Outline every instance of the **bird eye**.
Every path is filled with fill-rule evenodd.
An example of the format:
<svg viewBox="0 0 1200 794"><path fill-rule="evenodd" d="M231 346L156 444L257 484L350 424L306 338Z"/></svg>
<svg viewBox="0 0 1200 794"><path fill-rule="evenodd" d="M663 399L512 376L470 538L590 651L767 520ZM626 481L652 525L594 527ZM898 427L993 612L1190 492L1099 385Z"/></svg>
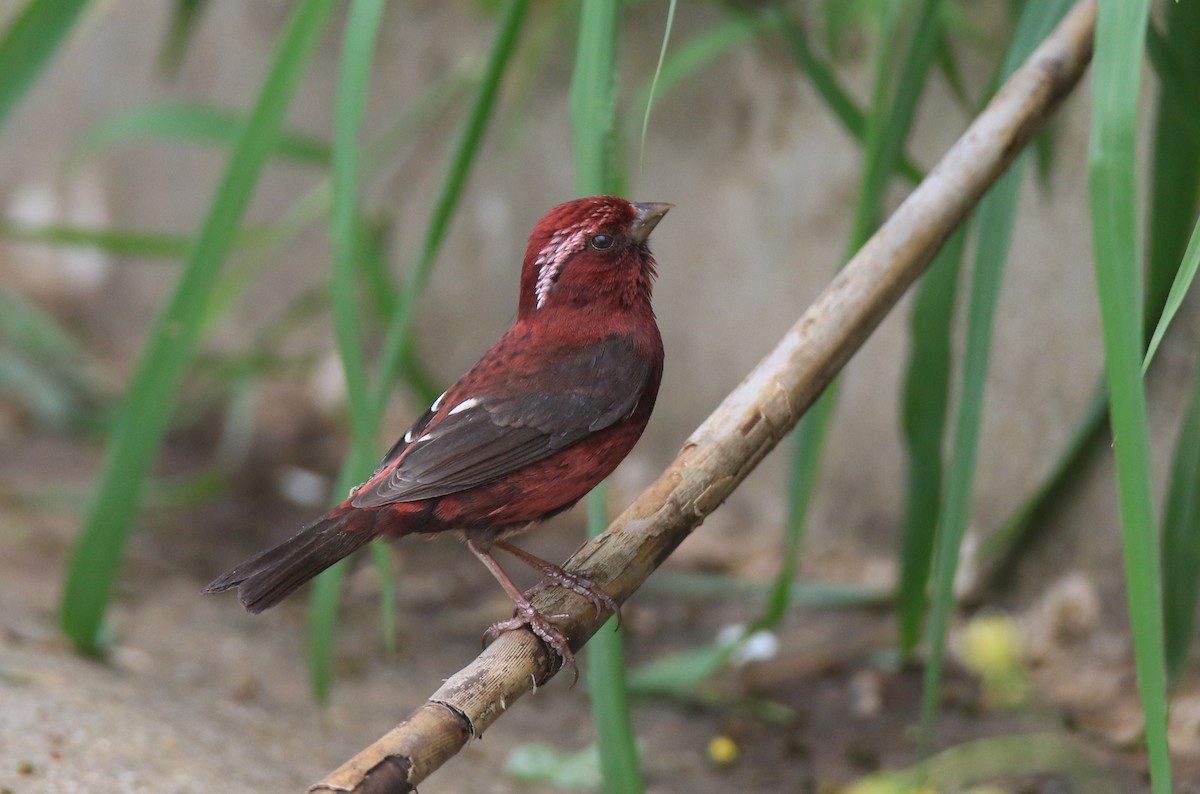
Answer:
<svg viewBox="0 0 1200 794"><path fill-rule="evenodd" d="M610 235L601 233L592 236L589 241L590 246L597 250L605 250L611 248L614 242L614 238Z"/></svg>

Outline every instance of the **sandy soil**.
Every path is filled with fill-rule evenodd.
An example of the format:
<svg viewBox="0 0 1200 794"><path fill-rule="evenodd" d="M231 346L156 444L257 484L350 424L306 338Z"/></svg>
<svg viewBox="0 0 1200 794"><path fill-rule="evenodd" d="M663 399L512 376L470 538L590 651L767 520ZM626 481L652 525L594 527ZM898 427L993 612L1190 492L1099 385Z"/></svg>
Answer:
<svg viewBox="0 0 1200 794"><path fill-rule="evenodd" d="M266 509L245 494L235 502L149 517L135 538L112 616L113 648L105 662L80 658L58 637L55 616L61 573L76 519L72 511L32 507L28 501L6 500L0 520L0 792L94 792L301 791L392 726L477 652L480 630L506 613L504 596L469 556L451 540L402 544L396 552L399 649L390 657L383 652L371 571L351 576L340 628L337 678L330 706L318 709L308 691L303 598L257 618L243 613L232 598L204 597L199 591L205 579L271 533L219 544L214 514L240 515L247 523ZM792 791L830 792L882 766L896 768L910 764L921 673L879 662L893 635L888 617L865 611L799 611L781 633L778 656L719 681L720 707L640 700L634 712L650 789L655 792ZM985 736L1044 730L1070 731L1124 792L1144 790L1143 760L1135 748L1139 725L1126 646L1096 633L1077 593L1023 616L1029 632L1056 626L1057 637L1031 640L1030 660L1039 688L1031 705L1008 713L985 708L976 681L952 667L943 708L942 745ZM572 689L562 677L514 706L496 726L422 786L422 791L550 791L502 774L508 754L521 743L540 741L562 751L582 750L592 739L585 686ZM627 607L627 638L631 659L642 662L711 638L722 625L754 615L753 604L688 601L650 587ZM13 493L27 493L50 475L74 481L95 462L93 452L63 439L9 436L5 472ZM1183 698L1176 712L1181 782L1200 770L1198 698ZM530 539L533 549L564 557L573 547L578 516L568 515L558 528ZM677 570L712 561L703 528L670 564ZM708 744L717 736L731 737L740 752L731 764L716 764L708 754ZM783 706L784 721L765 719L746 706L750 696ZM1050 779L1029 779L1009 791L1056 792L1063 788Z"/></svg>

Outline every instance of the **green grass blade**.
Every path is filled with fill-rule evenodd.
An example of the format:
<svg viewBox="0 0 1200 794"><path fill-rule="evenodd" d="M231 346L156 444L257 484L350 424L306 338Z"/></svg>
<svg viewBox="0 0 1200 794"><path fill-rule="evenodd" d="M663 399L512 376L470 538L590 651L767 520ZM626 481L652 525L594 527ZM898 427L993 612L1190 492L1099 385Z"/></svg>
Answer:
<svg viewBox="0 0 1200 794"><path fill-rule="evenodd" d="M35 242L98 248L120 255L171 258L184 258L192 244L191 238L174 235L159 235L122 231L82 229L74 227L31 227L0 222L0 235ZM475 77L463 69L431 86L429 91L403 111L380 138L366 148L361 168L367 173L384 157L419 130L435 115L460 96ZM267 227L240 232L237 247L270 247L281 246L307 228L327 211L331 200L331 189L328 182L322 182L305 195L278 221ZM410 341L403 350L402 368L410 385L429 402L440 390L435 388L416 357ZM253 271L248 269L236 278L219 285L205 314L218 317L240 293ZM369 263L375 277L382 278L385 263L372 261L381 257L379 240L365 247L368 254L364 259L364 270ZM373 299L394 291L389 282L387 289L369 290ZM261 363L249 360L248 366L261 370Z"/></svg>
<svg viewBox="0 0 1200 794"><path fill-rule="evenodd" d="M230 473L222 468L209 468L185 475L150 479L145 483L142 504L145 510L177 510L220 498L229 489ZM94 498L94 490L89 484L56 483L42 487L12 491L0 487L0 498L33 510L59 512L82 513Z"/></svg>
<svg viewBox="0 0 1200 794"><path fill-rule="evenodd" d="M620 0L584 0L581 6L580 27L569 99L576 168L576 181L582 195L613 192L618 179L616 152L617 47ZM611 618L592 638L587 647L587 679L597 736L603 789L610 794L636 794L644 789L628 697L622 638ZM589 535L600 534L608 524L605 502L606 488L602 483L587 498Z"/></svg>
<svg viewBox="0 0 1200 794"><path fill-rule="evenodd" d="M377 419L371 403L362 329L359 320L361 313L358 290L357 263L362 254L360 230L362 224L358 192L360 168L360 131L365 112L377 32L385 4L384 0L355 0L350 7L345 30L340 78L336 96L330 227L333 260L330 284L330 299L336 339L345 375L351 430L350 449L338 493L369 475L373 466Z"/></svg>
<svg viewBox="0 0 1200 794"><path fill-rule="evenodd" d="M934 61L941 20L939 9L941 0L914 0L916 8L912 32L890 103L887 98L891 87L890 75L893 67L889 56L890 44L883 45L876 72L873 105L877 110L868 122L865 135L866 153L861 196L857 206L851 237L851 251L856 251L869 237L880 222L887 185L899 162L930 68ZM886 21L883 35L888 41L897 33L901 0L891 0L885 13L892 18ZM886 106L886 113L877 112Z"/></svg>
<svg viewBox="0 0 1200 794"><path fill-rule="evenodd" d="M604 790L610 794L634 794L645 790L638 754L629 696L623 640L611 618L592 638L587 647L587 682L591 700L593 722L596 728ZM603 483L587 497L589 536L597 535L607 527L608 519L605 503L606 487Z"/></svg>
<svg viewBox="0 0 1200 794"><path fill-rule="evenodd" d="M653 79L640 88L633 103L634 107L645 107L649 104L652 85L658 94L665 94L718 58L755 39L770 33L779 32L785 40L794 61L806 75L833 114L854 137L861 142L865 131L865 114L842 85L832 67L812 50L804 27L795 17L780 6L772 4L758 12L752 13L740 9L732 10L729 16L686 41L666 57ZM923 178L922 171L905 155L898 166L900 174L913 184Z"/></svg>
<svg viewBox="0 0 1200 794"><path fill-rule="evenodd" d="M46 312L20 295L0 287L0 394L17 401L38 423L67 430L92 431L102 428L103 420L102 375L91 354L77 339Z"/></svg>
<svg viewBox="0 0 1200 794"><path fill-rule="evenodd" d="M510 752L503 768L503 774L539 790L589 791L598 789L601 782L599 752L594 744L577 751L563 751L542 742L529 742L517 746Z"/></svg>
<svg viewBox="0 0 1200 794"><path fill-rule="evenodd" d="M390 232L387 223L379 223L364 216L358 232L360 238L359 247L361 255L357 261L358 277L362 282L365 295L368 300L374 317L385 321L391 316L398 299L398 289L390 271L390 263L386 253L386 241ZM432 396L437 397L437 391Z"/></svg>
<svg viewBox="0 0 1200 794"><path fill-rule="evenodd" d="M7 348L15 349L41 359L53 361L69 361L73 367L89 357L87 350L48 313L17 293L0 286L0 338Z"/></svg>
<svg viewBox="0 0 1200 794"><path fill-rule="evenodd" d="M1189 243L1168 294L1159 320L1155 328L1143 361L1143 373L1147 370L1167 329L1181 306L1193 281L1200 262L1200 221L1193 229Z"/></svg>
<svg viewBox="0 0 1200 794"><path fill-rule="evenodd" d="M989 576L995 571L1002 570L1030 537L1030 531L1039 516L1053 503L1054 499L1075 472L1079 463L1105 420L1108 408L1107 394L1103 388L1097 388L1051 471L1038 487L1000 527L982 540L974 558L974 566Z"/></svg>
<svg viewBox="0 0 1200 794"><path fill-rule="evenodd" d="M617 27L619 4L613 0L585 0L581 6L580 30L576 51L576 59L569 97L570 112L574 141L576 181L582 195L598 194L610 191L617 180L617 164L615 160L616 71Z"/></svg>
<svg viewBox="0 0 1200 794"><path fill-rule="evenodd" d="M1200 199L1200 127L1194 109L1200 93L1200 49L1194 45L1200 35L1200 4L1168 4L1163 14L1166 32L1161 38L1151 26L1147 40L1147 52L1159 77L1160 88L1154 132L1148 225L1146 330L1155 315L1159 316L1143 365L1143 374L1194 277L1200 255L1200 223L1195 224L1180 263L1180 252ZM1174 687L1182 679L1195 632L1195 618L1200 588L1200 509L1195 499L1200 487L1200 384L1198 380L1177 441L1170 476L1162 529L1164 654L1169 686ZM1153 310L1162 304L1161 314Z"/></svg>
<svg viewBox="0 0 1200 794"><path fill-rule="evenodd" d="M666 94L682 82L695 75L711 62L755 39L771 28L769 21L764 15L735 13L712 25L677 47L663 58L652 80L641 87L632 103L632 107L649 107L652 93Z"/></svg>
<svg viewBox="0 0 1200 794"><path fill-rule="evenodd" d="M267 77L250 118L232 152L224 176L174 293L155 324L123 403L104 460L97 497L90 508L70 563L63 593L61 627L79 650L96 655L103 650L102 625L119 569L123 550L136 515L139 494L169 423L179 386L199 340L200 326L217 277L292 96L332 8L333 0L307 0L297 5L284 30Z"/></svg>
<svg viewBox="0 0 1200 794"><path fill-rule="evenodd" d="M154 259L184 259L195 244L195 238L177 234L145 232L106 228L93 228L65 225L31 225L14 221L0 220L0 238L21 242L44 244L53 246L94 249L117 256ZM275 241L275 235L269 228L241 231L231 245L236 249L270 247Z"/></svg>
<svg viewBox="0 0 1200 794"><path fill-rule="evenodd" d="M400 112L381 136L365 148L361 169L364 174L373 173L384 159L423 129L438 113L462 94L474 80L471 70L460 70L434 82L417 100L409 104ZM265 226L244 231L239 239L239 245L276 249L284 247L313 225L328 218L332 200L332 188L330 178L320 180L276 220ZM228 273L218 285L214 299L210 300L208 313L212 318L222 316L225 310L244 293L245 288L269 261L267 257L255 257ZM377 240L365 249L374 257L379 256ZM402 362L412 362L413 356L410 350L402 353ZM411 373L412 369L406 363L404 373ZM389 286L388 297L396 290Z"/></svg>
<svg viewBox="0 0 1200 794"><path fill-rule="evenodd" d="M970 96L963 78L962 72L952 46L952 38L947 30L943 30L936 43L936 55L938 68L955 97L963 107L971 107ZM955 7L948 4L947 7Z"/></svg>
<svg viewBox="0 0 1200 794"><path fill-rule="evenodd" d="M1051 787L1080 794L1119 794L1108 772L1096 764L1091 754L1068 734L1049 732L990 737L956 745L903 771L876 773L850 787L847 791L862 794L877 792L881 794L915 794L919 792L987 792L1012 790L985 785L996 780L1042 776L1055 780Z"/></svg>
<svg viewBox="0 0 1200 794"><path fill-rule="evenodd" d="M0 39L0 130L2 130L12 111L40 75L68 34L87 4L87 0L31 0L15 15Z"/></svg>
<svg viewBox="0 0 1200 794"><path fill-rule="evenodd" d="M1165 670L1159 551L1152 500L1145 395L1140 369L1143 340L1135 146L1139 84L1149 3L1145 0L1100 0L1093 74L1093 119L1088 160L1093 246L1106 356L1106 371L1110 400L1110 420L1113 433L1130 618L1132 625L1138 686L1143 708L1152 792L1166 794L1172 789L1167 737Z"/></svg>
<svg viewBox="0 0 1200 794"><path fill-rule="evenodd" d="M1148 233L1145 334L1149 337L1173 283L1200 200L1200 115L1195 112L1200 92L1200 49L1196 45L1200 32L1200 5L1193 3L1168 3L1164 8L1165 35L1160 35L1152 25L1147 36L1147 53L1160 81L1153 135Z"/></svg>
<svg viewBox="0 0 1200 794"><path fill-rule="evenodd" d="M891 175L896 171L933 57L939 17L936 11L939 0L920 0L913 35L909 38L895 91L891 90L891 47L902 9L901 0L889 0L884 16L882 40L873 92L873 109L865 131L866 150L861 190L849 247L851 253L857 250L870 235L881 217L885 191ZM800 421L795 436L796 449L790 466L788 486L791 511L785 540L784 563L776 580L775 594L758 625L766 625L775 610L784 603L783 596L790 587L797 563L788 560L798 552L804 535L808 509L816 483L827 428L835 409L839 381L834 381Z"/></svg>
<svg viewBox="0 0 1200 794"><path fill-rule="evenodd" d="M952 447L935 533L930 598L930 611L926 633L927 662L924 673L920 726L922 752L930 750L936 720L947 635L954 608L954 586L962 545L970 514L994 318L1015 221L1017 201L1024 165L1022 156L982 199L976 215L978 234L967 316L967 333L962 376ZM1069 7L1069 3L1041 3L1026 7L1000 73L1006 79L1026 58ZM914 592L918 585L909 583Z"/></svg>
<svg viewBox="0 0 1200 794"><path fill-rule="evenodd" d="M1200 118L1187 111L1191 108L1186 104L1200 89L1200 57L1196 53L1188 36L1195 35L1198 26L1197 13L1193 4L1178 4L1164 8L1165 33L1161 33L1153 23L1147 30L1146 53L1159 81L1158 126L1162 128L1164 115L1169 122L1165 127L1170 139L1180 136L1190 139L1192 147L1200 143ZM1196 164L1184 164L1189 167L1180 176L1186 181L1197 172ZM1156 145L1160 142L1156 133Z"/></svg>
<svg viewBox="0 0 1200 794"><path fill-rule="evenodd" d="M341 560L323 572L313 580L308 617L308 650L310 683L316 703L325 704L329 702L334 670L333 638L336 634L337 608L347 561Z"/></svg>
<svg viewBox="0 0 1200 794"><path fill-rule="evenodd" d="M1187 658L1194 632L1198 598L1200 594L1200 369L1198 367L1190 404L1174 452L1162 531L1163 555L1163 602L1166 668L1170 685L1178 684L1187 668Z"/></svg>
<svg viewBox="0 0 1200 794"><path fill-rule="evenodd" d="M372 396L375 415L381 417L401 362L415 306L427 283L446 233L457 209L468 176L491 118L502 80L519 42L520 34L530 5L529 0L506 0L501 12L496 37L459 138L456 144L442 188L435 203L416 264L403 285L396 308L388 327L379 359L379 369Z"/></svg>
<svg viewBox="0 0 1200 794"><path fill-rule="evenodd" d="M1200 97L1200 46L1200 3L1169 3L1164 9L1165 34L1161 35L1151 26L1147 38L1147 52L1159 78L1159 90L1153 136L1148 232L1145 334L1151 338L1145 364L1152 358L1194 275L1197 250L1196 214L1200 199L1200 115L1195 112Z"/></svg>
<svg viewBox="0 0 1200 794"><path fill-rule="evenodd" d="M807 518L819 474L819 463L827 432L836 404L836 398L840 381L835 381L807 413L797 428L789 469L787 518L784 532L781 564L774 580L762 615L755 621L747 635L755 630L774 629L785 617L791 604L791 594L799 571Z"/></svg>
<svg viewBox="0 0 1200 794"><path fill-rule="evenodd" d="M336 500L371 473L378 421L371 402L360 317L357 275L361 221L358 196L360 132L365 112L378 28L385 0L355 0L350 7L343 39L342 57L335 103L335 129L331 191L330 233L333 259L330 286L330 301L336 339L345 377L351 431L349 448L334 491ZM321 577L313 591L309 625L310 674L314 693L319 703L326 703L330 694L337 606L343 569L339 563L334 572ZM394 601L385 548L375 552L376 566L382 566L380 580L385 615ZM385 644L394 644L394 621L385 624Z"/></svg>
<svg viewBox="0 0 1200 794"><path fill-rule="evenodd" d="M1160 317L1187 242L1188 231L1195 216L1200 175L1200 123L1194 109L1200 83L1200 49L1193 46L1200 34L1200 6L1194 3L1166 3L1163 11L1167 27L1165 39L1161 40L1151 28L1147 40L1147 52L1161 79L1155 125L1150 197L1148 253L1143 332L1148 340ZM1060 492L1107 418L1107 393L1098 385L1097 397L1093 398L1048 477L977 551L976 562L980 570L1001 570L1005 561L1014 557L1024 545L1038 521Z"/></svg>
<svg viewBox="0 0 1200 794"><path fill-rule="evenodd" d="M1037 134L1031 144L1034 154L1035 173L1038 185L1044 189L1048 188L1056 159L1057 146L1058 142L1055 134L1057 126L1053 118L1047 121L1047 127Z"/></svg>
<svg viewBox="0 0 1200 794"><path fill-rule="evenodd" d="M403 107L389 123L384 133L365 147L361 166L364 174L374 173L384 161L423 130L437 115L463 95L477 80L474 69L458 69L434 82L417 98ZM318 181L277 219L268 225L244 232L245 244L266 247L280 248L290 243L313 225L328 219L332 198L331 180L327 177ZM389 288L389 295L395 288Z"/></svg>
<svg viewBox="0 0 1200 794"><path fill-rule="evenodd" d="M178 72L199 22L201 16L211 0L174 0L171 20L159 59L161 69L173 76Z"/></svg>
<svg viewBox="0 0 1200 794"><path fill-rule="evenodd" d="M842 86L831 66L817 56L809 44L807 33L797 18L781 5L771 5L766 12L766 16L781 32L786 41L794 61L806 75L828 108L851 135L862 143L866 144L867 126L866 115ZM902 154L895 165L901 175L911 183L918 183L923 177L923 173L907 155Z"/></svg>
<svg viewBox="0 0 1200 794"><path fill-rule="evenodd" d="M39 361L0 347L0 400L20 406L23 412L37 425L64 430L78 429L94 423L83 405L75 384Z"/></svg>
<svg viewBox="0 0 1200 794"><path fill-rule="evenodd" d="M115 255L133 257L167 259L183 259L193 244L193 239L181 235L135 232L112 229L87 228L61 225L33 225L12 221L0 220L0 237L15 241L60 246L97 249Z"/></svg>
<svg viewBox="0 0 1200 794"><path fill-rule="evenodd" d="M483 77L477 88L431 217L416 266L401 290L387 329L377 368L377 379L369 391L370 425L367 433L372 437L376 435L397 373L401 366L409 340L409 328L416 305L426 285L492 114L500 84L517 44L529 4L528 0L508 0L501 14L501 20ZM310 645L311 677L319 700L327 697L332 671L332 642L341 580L344 575L344 566L339 563L317 577L310 601ZM361 461L348 459L339 478L339 493L344 493L350 485L359 480Z"/></svg>
<svg viewBox="0 0 1200 794"><path fill-rule="evenodd" d="M146 105L111 116L93 125L76 143L73 159L92 158L105 149L143 140L215 145L228 147L234 144L245 121L243 115L237 111L194 102L171 101ZM328 143L312 136L282 130L274 142L273 155L283 160L307 165L326 166L330 163L330 148Z"/></svg>
<svg viewBox="0 0 1200 794"><path fill-rule="evenodd" d="M880 20L883 2L863 2L859 0L851 2L844 0L825 0L821 3L825 38L825 49L836 59L841 57L841 45L849 32L884 25Z"/></svg>
<svg viewBox="0 0 1200 794"><path fill-rule="evenodd" d="M676 0L670 0L663 38L657 63L648 91L640 138L640 152L639 161L644 161L645 143L648 130L650 114L653 103L655 90L663 70L663 64L666 57L670 36L674 23L674 18L676 7Z"/></svg>
<svg viewBox="0 0 1200 794"><path fill-rule="evenodd" d="M738 649L745 636L728 641L718 641L712 644L692 647L657 658L638 667L629 673L626 683L628 690L640 696L681 697L698 689L729 664L730 659Z"/></svg>
<svg viewBox="0 0 1200 794"><path fill-rule="evenodd" d="M930 589L930 611L926 633L927 659L924 675L920 724L922 753L927 754L931 746L939 699L947 636L954 607L954 583L962 540L968 523L978 454L978 443L983 414L983 402L995 312L1011 237L1021 173L1020 164L1015 164L983 199L977 214L979 233L969 300L961 392L936 536L936 546Z"/></svg>
<svg viewBox="0 0 1200 794"><path fill-rule="evenodd" d="M920 179L919 171L904 159L903 148L934 56L939 17L936 0L926 0L921 5L894 95L889 92L890 52L885 46L879 55L873 112L870 128L864 116L837 81L831 69L813 55L802 26L778 6L772 6L759 23L756 17L740 16L749 31L762 24L765 29L782 29L795 59L833 111L852 134L866 141L866 163L858 218L849 248L855 251L869 235L880 218L883 197L890 175L898 170L911 179ZM754 623L755 628L768 628L777 624L787 612L789 597L798 568L809 506L816 485L824 439L836 405L838 386L836 380L800 421L795 437L788 484L789 510L781 565L762 615ZM900 3L889 3L882 40L889 42L900 12Z"/></svg>
<svg viewBox="0 0 1200 794"><path fill-rule="evenodd" d="M943 467L943 446L949 401L952 352L951 338L958 277L967 235L964 227L953 235L921 280L913 306L910 323L911 351L905 379L903 403L903 428L908 459L908 479L906 512L902 531L901 568L898 592L900 651L909 657L919 644L927 602L927 586L942 495Z"/></svg>

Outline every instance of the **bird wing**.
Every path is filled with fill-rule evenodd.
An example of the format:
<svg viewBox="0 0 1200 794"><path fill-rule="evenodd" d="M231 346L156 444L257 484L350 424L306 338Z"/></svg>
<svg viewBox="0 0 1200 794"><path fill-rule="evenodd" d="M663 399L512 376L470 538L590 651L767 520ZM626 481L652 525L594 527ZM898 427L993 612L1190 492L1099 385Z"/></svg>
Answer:
<svg viewBox="0 0 1200 794"><path fill-rule="evenodd" d="M374 476L353 495L352 506L368 508L443 496L485 484L547 457L631 415L645 391L651 377L651 362L624 337L615 337L538 360L535 373L517 374L484 393L471 394L471 372L446 393L454 397L436 405L390 450Z"/></svg>

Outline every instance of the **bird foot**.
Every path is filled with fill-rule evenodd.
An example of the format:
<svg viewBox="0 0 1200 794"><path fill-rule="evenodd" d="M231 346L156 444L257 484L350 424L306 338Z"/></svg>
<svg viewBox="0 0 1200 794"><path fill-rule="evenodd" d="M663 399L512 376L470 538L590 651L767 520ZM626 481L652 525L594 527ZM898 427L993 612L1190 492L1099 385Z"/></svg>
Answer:
<svg viewBox="0 0 1200 794"><path fill-rule="evenodd" d="M553 585L564 587L587 599L595 609L598 616L604 607L615 615L619 627L621 619L620 605L599 586L594 578L604 574L603 569L593 568L570 571L534 555L505 541L494 541L494 547L520 559L532 568L542 574L543 579L526 593L526 597L531 597Z"/></svg>
<svg viewBox="0 0 1200 794"><path fill-rule="evenodd" d="M615 615L619 627L621 620L621 606L592 579L601 574L601 570L597 568L582 569L577 571L569 571L551 564L538 568L543 575L543 579L526 592L526 596L530 597L555 585L567 588L588 600L599 615L602 609L607 609Z"/></svg>
<svg viewBox="0 0 1200 794"><path fill-rule="evenodd" d="M564 634L552 621L571 617L566 614L547 615L539 611L527 602L517 603L513 618L492 625L483 635L484 646L496 640L500 634L527 626L538 637L554 652L561 658L563 664L568 666L573 670L576 682L578 678L578 666L574 655Z"/></svg>

